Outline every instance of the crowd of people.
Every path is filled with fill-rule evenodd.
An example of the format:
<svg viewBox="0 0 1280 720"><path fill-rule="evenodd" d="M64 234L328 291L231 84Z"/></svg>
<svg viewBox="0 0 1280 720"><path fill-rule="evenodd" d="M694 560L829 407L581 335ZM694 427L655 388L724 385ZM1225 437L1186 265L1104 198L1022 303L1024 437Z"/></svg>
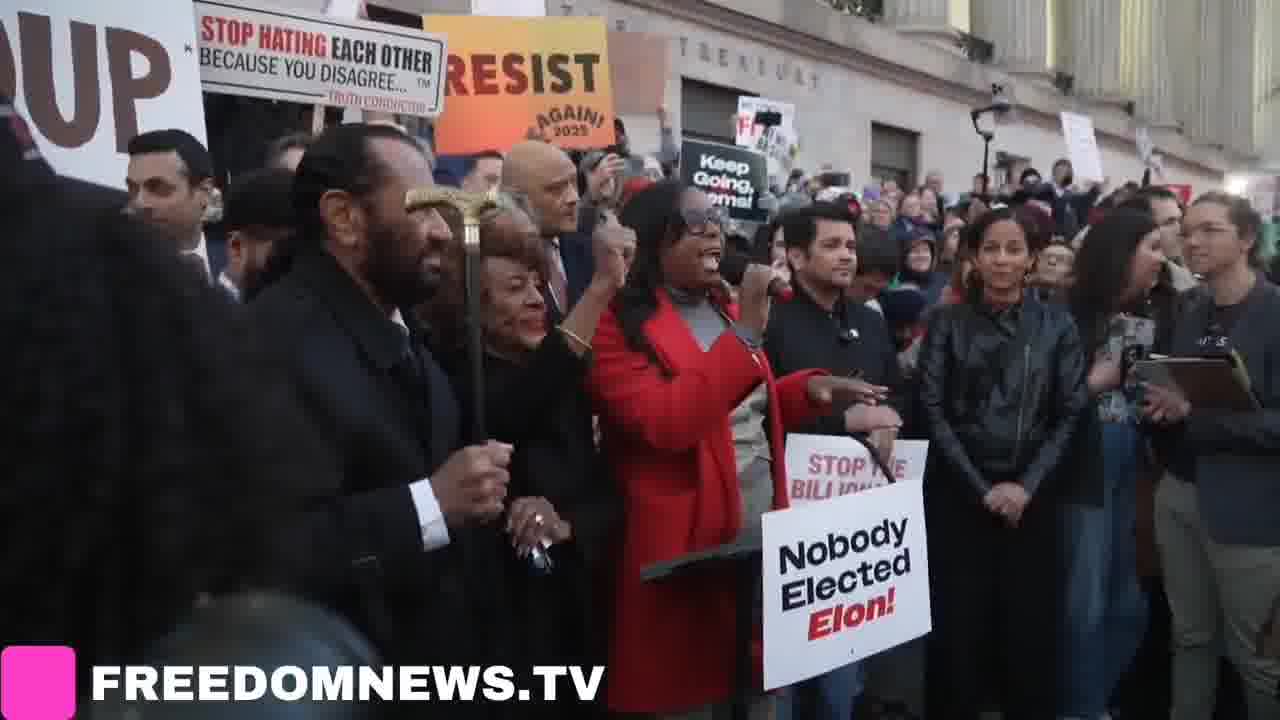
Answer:
<svg viewBox="0 0 1280 720"><path fill-rule="evenodd" d="M788 432L859 436L884 461L900 438L931 442L924 484L934 630L924 639L924 705L882 696L866 672L878 657L751 699L752 718L975 718L996 709L1006 718L1280 718L1280 660L1267 643L1280 597L1280 488L1273 479L1280 448L1280 294L1260 265L1262 220L1245 199L1210 191L1186 205L1161 185L1075 188L1069 160L1055 162L1050 183L1031 170L997 193L983 175L965 195L948 194L939 172L905 192L892 180L855 194L828 174L795 174L773 196L774 216L752 233L728 219L712 197L677 180L675 144L664 121L661 154L633 156L620 123L618 145L574 156L537 138L473 157L434 157L424 142L389 123L345 124L272 142L259 165L217 192L208 150L182 130L149 131L131 140L126 194L71 181L43 163L15 118L0 141L6 227L1 333L7 479L3 486L5 643L68 643L89 663L263 658L243 615L270 613L275 657L299 664L605 665L605 690L595 702L353 708L382 717L646 717L693 720L726 718L735 688L734 578L716 571L644 583L643 568L758 533L763 513L788 508L783 451ZM1247 379L1257 410L1229 412L1193 405L1184 392L1135 373L1137 361L1157 356L1231 358ZM439 184L490 195L470 276L462 214L449 204L407 204L410 191ZM483 363L468 350L481 337Z"/></svg>

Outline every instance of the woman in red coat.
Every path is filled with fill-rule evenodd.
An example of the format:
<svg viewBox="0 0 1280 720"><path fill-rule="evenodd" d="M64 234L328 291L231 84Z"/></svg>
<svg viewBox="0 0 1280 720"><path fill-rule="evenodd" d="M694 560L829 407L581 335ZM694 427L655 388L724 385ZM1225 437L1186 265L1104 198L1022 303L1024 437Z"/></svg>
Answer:
<svg viewBox="0 0 1280 720"><path fill-rule="evenodd" d="M741 313L724 302L718 266L724 248L720 215L703 192L666 180L637 195L624 210L621 222L637 231L637 252L627 285L597 328L589 383L600 413L604 450L624 499L625 525L616 578L608 680L608 705L617 712L652 713L664 718L701 718L731 699L735 664L733 577L713 572L654 583L641 582L642 568L730 541L758 523L763 512L788 506L782 458L785 426L809 422L827 410L833 393L855 395L863 402L885 390L811 370L775 380L760 346L770 306L768 287L774 271L764 266L749 267L740 291Z"/></svg>

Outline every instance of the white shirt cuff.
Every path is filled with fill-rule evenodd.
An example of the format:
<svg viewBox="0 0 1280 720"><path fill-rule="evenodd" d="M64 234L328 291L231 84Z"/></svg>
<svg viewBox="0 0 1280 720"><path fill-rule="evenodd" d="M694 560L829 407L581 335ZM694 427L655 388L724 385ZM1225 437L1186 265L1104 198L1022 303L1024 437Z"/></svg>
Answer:
<svg viewBox="0 0 1280 720"><path fill-rule="evenodd" d="M445 519L428 478L424 478L411 484L409 488L421 529L424 548L427 552L449 545L450 539Z"/></svg>

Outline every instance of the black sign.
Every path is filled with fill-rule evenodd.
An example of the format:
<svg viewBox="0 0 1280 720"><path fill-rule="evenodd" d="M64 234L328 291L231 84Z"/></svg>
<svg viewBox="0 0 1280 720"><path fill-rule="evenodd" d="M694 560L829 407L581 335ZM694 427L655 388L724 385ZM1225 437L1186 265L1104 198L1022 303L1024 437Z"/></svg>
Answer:
<svg viewBox="0 0 1280 720"><path fill-rule="evenodd" d="M768 211L760 207L760 197L767 189L767 162L764 154L732 145L687 140L682 143L680 162L682 179L685 183L706 193L714 205L724 208L732 219L760 222L768 221Z"/></svg>

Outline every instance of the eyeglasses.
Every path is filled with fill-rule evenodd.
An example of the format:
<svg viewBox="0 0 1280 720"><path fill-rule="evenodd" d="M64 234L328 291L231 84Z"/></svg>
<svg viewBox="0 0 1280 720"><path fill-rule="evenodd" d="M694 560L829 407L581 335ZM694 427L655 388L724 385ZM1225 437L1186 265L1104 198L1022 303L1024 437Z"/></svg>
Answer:
<svg viewBox="0 0 1280 720"><path fill-rule="evenodd" d="M686 232L695 237L704 237L712 234L713 228L717 233L722 233L727 222L726 212L721 208L713 206L708 208L689 208L680 210L680 217L684 225Z"/></svg>

